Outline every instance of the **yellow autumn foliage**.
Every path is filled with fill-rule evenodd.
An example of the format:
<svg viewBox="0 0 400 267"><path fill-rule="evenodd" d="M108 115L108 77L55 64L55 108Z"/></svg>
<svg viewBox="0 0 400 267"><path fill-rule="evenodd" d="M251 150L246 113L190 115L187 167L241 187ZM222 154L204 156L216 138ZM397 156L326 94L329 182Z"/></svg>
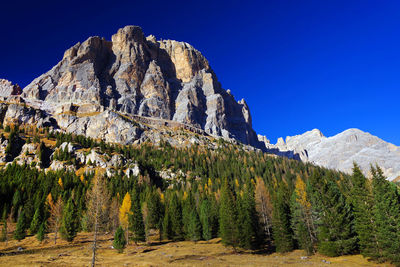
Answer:
<svg viewBox="0 0 400 267"><path fill-rule="evenodd" d="M307 199L306 185L299 175L297 175L296 180L295 193L296 191L296 201L302 206L306 209L310 209L311 208L311 204Z"/></svg>
<svg viewBox="0 0 400 267"><path fill-rule="evenodd" d="M121 224L123 228L127 229L129 224L129 216L131 213L131 198L129 192L127 192L123 200L122 204L120 208L119 216L120 224Z"/></svg>

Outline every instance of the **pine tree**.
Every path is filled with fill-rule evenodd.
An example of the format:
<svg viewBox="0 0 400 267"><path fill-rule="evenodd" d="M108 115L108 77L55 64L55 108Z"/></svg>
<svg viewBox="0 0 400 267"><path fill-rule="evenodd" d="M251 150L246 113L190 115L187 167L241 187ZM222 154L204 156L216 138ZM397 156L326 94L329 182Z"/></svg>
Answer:
<svg viewBox="0 0 400 267"><path fill-rule="evenodd" d="M353 206L354 222L354 228L357 234L361 254L366 257L374 258L379 257L379 251L377 246L376 225L373 215L373 206L374 202L369 182L362 173L358 165L354 164L353 171L351 178L352 187L350 191L351 201Z"/></svg>
<svg viewBox="0 0 400 267"><path fill-rule="evenodd" d="M15 232L14 233L14 239L18 240L19 241L25 238L26 236L26 221L25 214L24 210L22 210L19 215L17 223Z"/></svg>
<svg viewBox="0 0 400 267"><path fill-rule="evenodd" d="M352 211L350 205L346 203L344 196L340 191L336 183L330 179L322 187L321 196L322 201L321 206L322 213L320 214L322 223L319 228L318 241L319 239L318 250L321 254L333 257L353 253L357 250L357 237L354 231Z"/></svg>
<svg viewBox="0 0 400 267"><path fill-rule="evenodd" d="M63 213L61 224L61 228L60 230L62 238L70 242L76 237L78 228L78 223L77 218L78 218L75 206L71 197L68 201Z"/></svg>
<svg viewBox="0 0 400 267"><path fill-rule="evenodd" d="M371 167L371 171L373 176L372 182L373 186L374 206L373 211L376 224L377 234L377 245L379 253L376 258L390 261L395 265L400 266L400 210L399 195L397 186L386 180L379 166L375 168Z"/></svg>
<svg viewBox="0 0 400 267"><path fill-rule="evenodd" d="M34 235L35 234L36 234L39 229L42 219L41 213L41 209L39 208L37 208L34 215L30 225L30 233Z"/></svg>
<svg viewBox="0 0 400 267"><path fill-rule="evenodd" d="M130 224L131 230L133 234L133 239L136 243L140 241L144 242L145 241L146 241L145 229L142 212L141 210L140 199L139 195L138 190L134 189L132 193L133 198L131 211L130 216Z"/></svg>
<svg viewBox="0 0 400 267"><path fill-rule="evenodd" d="M123 228L120 226L119 226L116 231L114 237L113 245L116 250L121 254L126 246L126 242L125 235Z"/></svg>
<svg viewBox="0 0 400 267"><path fill-rule="evenodd" d="M220 211L219 215L220 219L219 218L220 234L222 239L222 243L227 246L233 246L234 250L239 244L238 214L237 211L236 202L230 185L227 180L225 180L221 191L220 202Z"/></svg>
<svg viewBox="0 0 400 267"><path fill-rule="evenodd" d="M276 251L282 253L291 251L294 249L293 236L292 230L290 226L290 208L287 200L285 197L287 193L284 185L281 185L276 193L273 210L272 226L273 232L274 246L275 244Z"/></svg>

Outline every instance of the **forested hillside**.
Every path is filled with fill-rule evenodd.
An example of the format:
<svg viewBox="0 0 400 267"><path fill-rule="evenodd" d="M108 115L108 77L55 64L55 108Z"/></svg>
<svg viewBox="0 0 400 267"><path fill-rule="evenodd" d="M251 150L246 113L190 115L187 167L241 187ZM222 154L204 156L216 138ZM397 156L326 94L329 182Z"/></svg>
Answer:
<svg viewBox="0 0 400 267"><path fill-rule="evenodd" d="M358 167L354 165L353 176L256 151L249 151L240 146L218 139L213 149L195 144L185 148L176 148L163 141L156 145L148 143L125 146L79 136L23 127L9 126L2 131L1 141L7 140L6 154L9 160L0 171L0 211L2 215L1 241L6 242L11 238L22 240L28 235L35 235L40 240L45 239L47 233L58 233L61 238L72 241L80 231L94 232L95 236L105 232L115 233L114 247L120 251L124 249L126 242L147 242L150 234L156 232L160 240L207 240L220 236L224 245L233 246L235 250L253 250L261 253L286 252L299 248L304 249L308 254L319 253L329 256L335 256L360 253L366 257L378 261L389 261L400 266L400 199L398 186L386 180L378 166L371 167L372 180L366 179ZM77 150L68 149L75 146L88 158L96 150L106 158L123 157L124 159L107 171L96 161L77 159ZM22 144L36 144L37 151L24 153L35 159L29 164L17 164L17 156ZM55 161L59 162L65 166L74 166L74 169L62 168L57 171L46 168ZM134 162L139 170L131 173L126 171L126 165Z"/></svg>

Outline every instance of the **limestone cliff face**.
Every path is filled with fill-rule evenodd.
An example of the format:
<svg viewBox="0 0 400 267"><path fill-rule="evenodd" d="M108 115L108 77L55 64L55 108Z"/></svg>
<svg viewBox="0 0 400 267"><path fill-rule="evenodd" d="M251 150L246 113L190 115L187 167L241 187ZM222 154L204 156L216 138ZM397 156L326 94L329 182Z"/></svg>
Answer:
<svg viewBox="0 0 400 267"><path fill-rule="evenodd" d="M59 106L71 103L80 106L84 106L89 110L102 111L108 109L123 113L177 121L186 124L199 128L210 134L238 140L244 144L257 145L258 139L252 128L251 115L248 107L244 100L237 102L232 95L222 88L208 62L200 52L187 43L168 40L157 41L154 36L145 37L140 27L134 26L126 26L113 35L110 41L97 37L91 37L83 43L78 43L66 51L62 60L49 71L32 81L23 91L23 97L28 101L37 103L51 112L55 112Z"/></svg>

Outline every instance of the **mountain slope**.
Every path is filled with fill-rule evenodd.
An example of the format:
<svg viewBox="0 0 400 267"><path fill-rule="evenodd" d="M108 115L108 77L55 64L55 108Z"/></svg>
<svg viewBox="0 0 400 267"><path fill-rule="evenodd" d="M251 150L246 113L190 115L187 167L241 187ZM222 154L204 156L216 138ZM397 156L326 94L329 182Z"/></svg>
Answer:
<svg viewBox="0 0 400 267"><path fill-rule="evenodd" d="M296 156L303 161L314 163L318 165L350 173L353 166L353 162L356 162L367 175L371 165L378 164L384 171L384 173L390 180L400 176L400 148L366 132L356 129L349 129L331 137L325 137L318 129L314 129L303 134L294 136L288 136L284 142L281 137L274 146L267 141L265 146L271 150L277 150L281 153ZM260 140L266 140L259 136Z"/></svg>

